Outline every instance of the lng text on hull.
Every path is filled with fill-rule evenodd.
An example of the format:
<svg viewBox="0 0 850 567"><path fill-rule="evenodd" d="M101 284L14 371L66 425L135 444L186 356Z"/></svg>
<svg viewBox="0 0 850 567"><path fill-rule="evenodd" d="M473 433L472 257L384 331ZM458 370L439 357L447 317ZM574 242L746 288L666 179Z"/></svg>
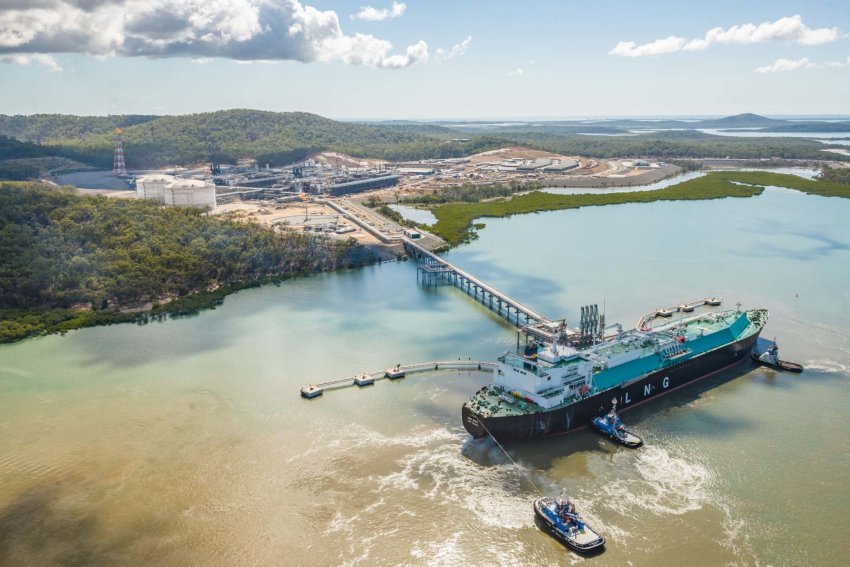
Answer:
<svg viewBox="0 0 850 567"><path fill-rule="evenodd" d="M593 418L606 414L615 398L620 409L626 409L722 370L750 358L749 354L768 319L768 310L759 309L744 311L737 309L696 315L668 322L653 329L645 328L619 332L592 344L563 344L556 339L545 345L530 342L520 353L505 353L499 359L492 383L478 391L462 408L462 419L465 427L475 438L489 434L501 439L517 439L565 433L589 424Z"/></svg>

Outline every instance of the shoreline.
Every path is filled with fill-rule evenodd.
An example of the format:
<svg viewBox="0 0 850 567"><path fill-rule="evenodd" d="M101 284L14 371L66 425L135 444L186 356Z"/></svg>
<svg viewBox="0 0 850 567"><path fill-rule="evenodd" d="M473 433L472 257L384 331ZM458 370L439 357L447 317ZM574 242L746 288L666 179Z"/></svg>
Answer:
<svg viewBox="0 0 850 567"><path fill-rule="evenodd" d="M475 231L482 226L479 219L505 217L514 215L584 207L636 203L647 203L660 200L704 200L731 197L750 197L761 193L765 186L775 185L817 195L850 198L850 186L826 181L812 180L793 175L763 171L710 171L703 176L653 191L612 192L596 194L557 194L534 191L500 200L472 203L457 202L438 205L430 209L438 221L430 227L431 232L444 239L450 248L475 239Z"/></svg>
<svg viewBox="0 0 850 567"><path fill-rule="evenodd" d="M366 251L357 262L337 269L262 277L254 280L223 285L212 290L199 290L177 298L161 297L138 304L121 305L114 309L102 310L63 308L37 310L11 309L0 311L0 324L7 322L31 327L30 331L8 338L0 338L0 345L11 344L40 336L63 335L71 330L125 323L147 324L173 318L192 316L222 305L227 296L243 290L270 285L277 285L288 280L308 277L319 274L352 270L389 262L403 261L403 256L389 246L372 245L363 247Z"/></svg>

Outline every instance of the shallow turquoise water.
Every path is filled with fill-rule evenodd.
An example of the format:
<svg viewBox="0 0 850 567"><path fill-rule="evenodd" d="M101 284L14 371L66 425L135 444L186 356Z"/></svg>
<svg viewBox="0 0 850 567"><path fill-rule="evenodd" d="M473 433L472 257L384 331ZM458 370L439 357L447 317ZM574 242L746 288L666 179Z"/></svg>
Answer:
<svg viewBox="0 0 850 567"><path fill-rule="evenodd" d="M404 262L297 280L235 294L216 310L163 323L90 329L0 346L0 563L352 565L394 564L551 565L581 561L535 529L530 507L535 485L552 494L567 488L591 523L608 537L608 550L592 563L606 565L702 564L840 565L850 551L845 536L850 527L850 428L845 420L850 399L850 229L850 201L810 196L773 187L757 198L595 207L487 220L478 240L448 253L452 261L545 314L575 323L581 304L604 304L608 320L631 325L649 309L711 295L772 311L766 335L778 338L784 357L808 365L801 377L744 367L625 414L623 419L648 441L639 452L616 448L589 432L509 446L516 467L491 443L470 441L460 424L459 405L488 379L484 374L442 373L334 392L309 402L296 392L305 383L413 361L462 358L491 359L515 343L514 329L453 288L417 288L414 264Z"/></svg>

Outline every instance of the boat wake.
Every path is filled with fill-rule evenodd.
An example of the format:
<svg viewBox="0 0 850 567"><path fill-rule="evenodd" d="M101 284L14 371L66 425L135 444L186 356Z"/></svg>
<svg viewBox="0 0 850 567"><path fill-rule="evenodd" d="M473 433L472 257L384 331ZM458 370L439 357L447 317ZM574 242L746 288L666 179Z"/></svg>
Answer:
<svg viewBox="0 0 850 567"><path fill-rule="evenodd" d="M805 362L804 367L806 371L813 371L827 373L836 373L846 374L850 371L850 367L837 361L827 359L825 360L810 360Z"/></svg>
<svg viewBox="0 0 850 567"><path fill-rule="evenodd" d="M528 484L523 477L524 471L510 463L484 467L462 455L459 449L464 436L459 434L454 443L443 443L418 450L404 457L398 462L399 470L377 479L380 492L390 487L404 490L409 499L411 491L419 497L444 504L458 504L475 515L478 521L485 525L510 529L519 529L533 524L528 503L533 494L528 491Z"/></svg>
<svg viewBox="0 0 850 567"><path fill-rule="evenodd" d="M467 446L468 435L460 428L439 427L435 429L390 437L373 431L339 434L337 439L320 441L326 452L331 444L341 453L374 454L377 465L369 465L369 472L339 468L334 470L338 491L356 493L351 502L341 502L325 525L324 535L339 542L345 551L338 559L345 565L372 564L380 553L381 557L392 557L395 564L467 564L486 547L492 545L494 550L503 549L505 539L514 537L506 533L533 527L534 521L529 504L536 493L526 477L528 470L509 461L492 441ZM515 540L516 552L509 557L522 558L526 552L523 541ZM309 449L298 458L314 461L322 456Z"/></svg>
<svg viewBox="0 0 850 567"><path fill-rule="evenodd" d="M333 453L346 449L361 449L369 447L380 447L384 448L393 447L424 447L438 441L456 440L460 434L460 429L456 434L447 429L432 429L394 436L385 435L357 424L347 424L343 427L337 427L333 424L329 424L328 428L314 435L314 441L309 449L286 460L290 463L305 459L319 453Z"/></svg>
<svg viewBox="0 0 850 567"><path fill-rule="evenodd" d="M710 479L709 471L701 465L678 457L673 457L663 448L653 445L641 449L637 455L634 468L635 475L630 478L617 478L602 484L602 489L607 499L607 506L624 515L630 515L634 512L633 508L652 511L657 514L668 514L679 515L692 511L699 510L708 499L707 486Z"/></svg>

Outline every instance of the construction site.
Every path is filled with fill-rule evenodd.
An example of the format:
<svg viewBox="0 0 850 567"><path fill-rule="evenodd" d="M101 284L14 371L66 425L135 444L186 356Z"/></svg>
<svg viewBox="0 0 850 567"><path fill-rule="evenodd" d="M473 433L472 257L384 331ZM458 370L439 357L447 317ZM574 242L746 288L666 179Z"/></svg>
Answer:
<svg viewBox="0 0 850 567"><path fill-rule="evenodd" d="M264 166L248 161L229 166L215 164L207 169L173 173L210 178L216 183L217 205L214 212L257 222L280 229L291 229L323 233L335 237L354 238L364 244L391 244L409 230L363 204L368 201L394 204L406 198L435 192L443 188L466 184L523 184L534 183L550 187L611 187L648 184L677 173L680 169L673 165L635 160L601 160L562 155L520 147L498 149L462 158L435 159L396 163L369 159L362 160L331 152L318 153L304 162L281 168ZM438 238L420 229L417 235L423 247L433 250L446 244Z"/></svg>
<svg viewBox="0 0 850 567"><path fill-rule="evenodd" d="M126 190L112 190L78 184L80 192L114 197L151 199L168 206L188 206L206 208L214 215L224 215L243 222L256 222L278 230L295 230L323 234L333 238L353 238L363 245L397 246L405 238L418 240L422 247L433 251L446 243L422 230L408 228L364 205L365 201L395 204L406 198L426 195L445 188L459 185L534 184L543 187L577 187L600 188L645 185L675 174L680 170L676 165L638 160L604 160L564 155L522 147L507 147L475 154L467 157L397 162L373 159L361 159L334 152L320 152L303 161L276 167L247 158L234 164L212 163L193 168L175 167L153 171L127 170L121 129L115 131L113 175L125 183Z"/></svg>

